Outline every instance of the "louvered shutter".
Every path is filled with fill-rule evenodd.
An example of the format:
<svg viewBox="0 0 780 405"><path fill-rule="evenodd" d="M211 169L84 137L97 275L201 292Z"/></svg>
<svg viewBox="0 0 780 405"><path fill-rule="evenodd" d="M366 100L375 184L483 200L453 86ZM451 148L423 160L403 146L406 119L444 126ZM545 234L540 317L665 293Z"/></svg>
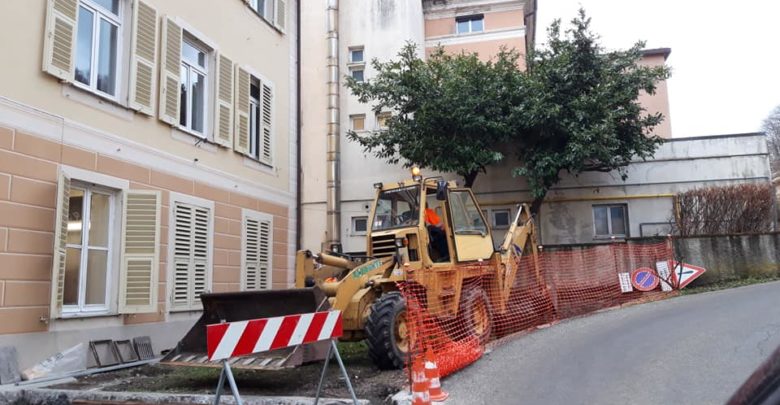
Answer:
<svg viewBox="0 0 780 405"><path fill-rule="evenodd" d="M214 138L216 143L226 147L231 147L233 143L233 107L234 101L233 97L234 87L233 78L234 72L233 61L223 55L219 54L216 58L218 62L216 68L216 74L217 96L215 105L216 109L215 114Z"/></svg>
<svg viewBox="0 0 780 405"><path fill-rule="evenodd" d="M160 64L161 64L160 81L159 110L159 119L171 125L178 125L180 108L180 80L181 58L182 28L169 18L165 18L163 22L162 33L162 40L161 44L162 48Z"/></svg>
<svg viewBox="0 0 780 405"><path fill-rule="evenodd" d="M58 180L57 195L57 205L53 251L51 308L50 309L51 318L59 317L62 313L66 259L67 228L69 212L69 206L71 179L62 172Z"/></svg>
<svg viewBox="0 0 780 405"><path fill-rule="evenodd" d="M124 195L122 251L120 281L120 290L119 313L151 313L157 310L157 298L159 270L160 219L161 195L160 191L152 191L126 191Z"/></svg>
<svg viewBox="0 0 780 405"><path fill-rule="evenodd" d="M74 77L75 65L75 51L78 4L78 0L47 0L47 6L44 39L42 70L64 81L72 81Z"/></svg>
<svg viewBox="0 0 780 405"><path fill-rule="evenodd" d="M258 155L261 161L269 165L273 165L273 145L272 141L273 131L273 88L269 86L265 81L261 84L262 90L262 109L261 113L262 117L262 144L261 153Z"/></svg>
<svg viewBox="0 0 780 405"><path fill-rule="evenodd" d="M247 71L237 66L236 71L235 114L235 124L234 151L244 154L249 154L250 118L250 76Z"/></svg>
<svg viewBox="0 0 780 405"><path fill-rule="evenodd" d="M210 278L208 268L210 221L211 212L208 208L193 206L188 204L176 203L174 209L174 247L173 266L174 270L171 300L174 309L201 309L200 294L209 290Z"/></svg>
<svg viewBox="0 0 780 405"><path fill-rule="evenodd" d="M286 27L286 0L275 0L276 2L275 9L276 13L275 18L275 26L282 31L285 31Z"/></svg>
<svg viewBox="0 0 780 405"><path fill-rule="evenodd" d="M243 243L242 250L242 290L259 290L270 289L271 285L271 277L272 231L272 220L261 217L245 215L242 239Z"/></svg>
<svg viewBox="0 0 780 405"><path fill-rule="evenodd" d="M130 55L131 60L130 65L129 91L128 100L130 108L150 116L154 114L155 72L156 68L157 42L157 11L141 0L134 0L133 5L131 50Z"/></svg>

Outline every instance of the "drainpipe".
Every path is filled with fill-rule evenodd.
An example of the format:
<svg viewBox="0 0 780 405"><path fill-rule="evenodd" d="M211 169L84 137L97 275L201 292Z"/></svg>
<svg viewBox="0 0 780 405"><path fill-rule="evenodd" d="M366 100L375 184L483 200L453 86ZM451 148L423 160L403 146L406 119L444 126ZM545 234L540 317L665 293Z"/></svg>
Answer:
<svg viewBox="0 0 780 405"><path fill-rule="evenodd" d="M302 249L302 170L301 159L302 151L301 140L302 136L301 127L302 123L301 112L301 72L302 68L301 61L301 4L302 0L296 1L296 60L297 65L296 74L296 164L295 168L296 172L296 251Z"/></svg>
<svg viewBox="0 0 780 405"><path fill-rule="evenodd" d="M327 232L326 249L337 252L341 252L340 231L341 220L340 185L340 112L339 108L340 98L339 67L338 14L338 0L328 0L327 7L327 40L328 44L327 73L328 108L327 121L328 128L327 139L327 186L326 205L327 213L326 228Z"/></svg>

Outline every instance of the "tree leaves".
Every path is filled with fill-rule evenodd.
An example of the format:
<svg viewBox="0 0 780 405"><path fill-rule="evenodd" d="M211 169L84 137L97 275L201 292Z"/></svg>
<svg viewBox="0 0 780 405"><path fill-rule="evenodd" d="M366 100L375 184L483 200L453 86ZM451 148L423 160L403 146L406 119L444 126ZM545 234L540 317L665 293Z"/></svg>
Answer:
<svg viewBox="0 0 780 405"><path fill-rule="evenodd" d="M407 167L414 165L443 172L454 172L464 177L469 184L487 166L503 160L504 154L497 145L513 136L515 128L510 123L511 110L517 103L522 74L517 67L519 56L515 51L502 50L493 61L481 62L475 54L446 54L440 47L424 61L417 56L417 47L409 42L399 54L399 60L386 62L372 61L372 66L378 73L375 78L365 82L358 82L348 77L346 84L361 103L372 103L374 113L392 112L387 129L357 133L349 130L347 138L360 144L365 150L392 164L400 163Z"/></svg>
<svg viewBox="0 0 780 405"><path fill-rule="evenodd" d="M644 43L638 42L629 50L607 52L598 44L598 37L589 30L590 20L581 8L579 16L571 21L571 26L562 35L560 21L553 23L548 31L548 46L529 55L528 62L529 69L525 83L531 90L531 97L525 100L524 114L519 114L514 125L518 130L515 137L516 153L523 165L515 169L515 173L528 178L534 198L541 199L565 172L575 175L584 171L618 171L625 178L625 171L621 170L633 160L651 157L662 140L652 134L652 129L664 119L660 114L648 114L637 100L641 90L653 95L658 81L668 78L670 73L666 67L651 67L638 65Z"/></svg>

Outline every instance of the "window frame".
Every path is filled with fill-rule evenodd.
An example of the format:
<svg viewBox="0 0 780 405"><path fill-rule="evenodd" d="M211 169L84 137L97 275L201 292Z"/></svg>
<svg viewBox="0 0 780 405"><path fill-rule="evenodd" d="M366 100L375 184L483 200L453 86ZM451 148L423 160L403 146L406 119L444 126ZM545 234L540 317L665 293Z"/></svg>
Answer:
<svg viewBox="0 0 780 405"><path fill-rule="evenodd" d="M356 236L363 236L367 234L369 227L369 217L366 215L359 216L351 216L351 235ZM365 220L365 230L361 231L357 230L356 223L359 220Z"/></svg>
<svg viewBox="0 0 780 405"><path fill-rule="evenodd" d="M364 46L352 46L348 48L348 64L353 65L365 65L365 50ZM354 60L353 55L354 57L354 52L361 52L362 58L358 61Z"/></svg>
<svg viewBox="0 0 780 405"><path fill-rule="evenodd" d="M365 81L365 69L362 65L358 67L352 67L349 69L350 73L350 77L351 77L356 81L360 83L366 82ZM356 78L355 75L356 72L361 72L361 78L359 79Z"/></svg>
<svg viewBox="0 0 780 405"><path fill-rule="evenodd" d="M260 154L261 150L260 145L262 141L262 81L252 74L250 74L249 108L249 122L250 126L248 156L255 160L260 161ZM251 88L257 83L258 92L258 96L256 99L252 94Z"/></svg>
<svg viewBox="0 0 780 405"><path fill-rule="evenodd" d="M455 35L466 35L471 34L482 33L486 31L484 14L473 14L469 15L459 16L455 18ZM461 32L459 29L459 24L463 22L468 22L468 31ZM473 26L475 21L482 21L482 27L480 31L475 31Z"/></svg>
<svg viewBox="0 0 780 405"><path fill-rule="evenodd" d="M204 79L203 127L203 132L199 132L191 128L192 118L190 107L192 104L192 92L188 91L186 99L186 105L180 105L180 116L177 123L179 129L200 138L209 140L213 139L213 131L210 130L210 114L213 104L211 97L211 88L213 85L212 59L214 58L214 48L208 45L187 29L182 26L182 39L179 71L180 85L184 84L186 89L190 88L192 71L203 75ZM204 53L204 67L194 65L184 57L183 53L185 42L194 48ZM187 67L187 83L181 83L181 69ZM181 110L185 111L186 124L181 124ZM178 97L181 99L181 89Z"/></svg>
<svg viewBox="0 0 780 405"><path fill-rule="evenodd" d="M350 115L350 127L353 132L362 132L366 130L366 115L364 114L352 114L354 115ZM363 124L361 129L356 129L355 124L355 120L359 120L357 119L362 120Z"/></svg>
<svg viewBox="0 0 780 405"><path fill-rule="evenodd" d="M390 112L385 111L383 112L377 113L375 117L376 125L376 130L382 131L385 130L389 129L389 126L387 124L387 120L388 120L392 117L392 113ZM382 125L382 124L383 119L385 123L385 125Z"/></svg>
<svg viewBox="0 0 780 405"><path fill-rule="evenodd" d="M276 0L249 0L247 4L252 11L259 17L265 21L275 29L279 30L274 24L275 20L276 8ZM262 1L264 6L262 14L259 10L259 4Z"/></svg>
<svg viewBox="0 0 780 405"><path fill-rule="evenodd" d="M628 204L624 203L616 203L614 204L593 204L591 207L593 227L594 239L628 238L630 235L630 225L628 208ZM620 208L623 210L624 220L623 218L625 233L623 234L618 234L613 232L612 217L611 208ZM597 234L596 209L598 208L605 208L607 211L606 220L607 218L607 228L608 234Z"/></svg>
<svg viewBox="0 0 780 405"><path fill-rule="evenodd" d="M93 13L90 70L90 84L85 84L76 78L77 55L74 59L72 84L76 87L121 105L124 94L122 85L125 81L122 76L125 63L128 55L124 53L126 49L124 27L127 23L126 0L119 0L118 14L116 16L101 5L91 0L77 0L77 16L82 7ZM97 69L100 46L100 22L102 18L117 27L115 79L115 94L110 94L98 89L97 84L98 69ZM78 40L76 39L73 44L72 53L78 54ZM74 37L78 38L79 23L77 18Z"/></svg>
<svg viewBox="0 0 780 405"><path fill-rule="evenodd" d="M129 188L129 180L119 178L66 165L61 165L61 172L70 178L72 184L80 185L89 184L115 192L116 197L113 201L112 209L115 215L109 224L117 236L110 242L109 247L114 249L115 254L108 258L108 273L107 278L112 277L110 283L107 279L107 287L109 295L105 310L84 312L76 311L66 311L63 303L62 311L56 318L61 319L84 318L99 316L115 315L119 313L119 304L120 294L118 284L122 269L120 260L121 256L122 212L124 202L122 196Z"/></svg>
<svg viewBox="0 0 780 405"><path fill-rule="evenodd" d="M117 246L115 246L116 233L122 231L116 229L116 217L118 194L122 191L79 180L73 180L71 189L83 190L82 203L81 232L81 239L78 244L66 243L66 249L78 248L81 250L79 264L79 282L77 288L77 305L62 304L62 316L101 314L110 312L112 308L112 303L111 299L115 278L113 266ZM106 272L104 304L86 304L86 297L89 250L100 250L106 252ZM105 248L91 245L89 241L89 232L86 226L86 222L91 219L91 196L95 193L108 196L109 200L108 204L109 210L107 222L108 226L108 236Z"/></svg>
<svg viewBox="0 0 780 405"><path fill-rule="evenodd" d="M507 229L511 226L512 222L512 210L509 208L499 208L490 210L491 226L495 229ZM500 213L505 213L507 216L507 225L497 225L496 214Z"/></svg>

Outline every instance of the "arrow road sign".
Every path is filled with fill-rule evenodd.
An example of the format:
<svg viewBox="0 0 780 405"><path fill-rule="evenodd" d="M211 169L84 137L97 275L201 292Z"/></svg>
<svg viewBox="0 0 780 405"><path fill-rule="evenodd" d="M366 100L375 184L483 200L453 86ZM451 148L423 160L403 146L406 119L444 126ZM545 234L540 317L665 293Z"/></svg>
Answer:
<svg viewBox="0 0 780 405"><path fill-rule="evenodd" d="M680 263L675 261L671 261L671 266L674 270L672 274L673 283L678 286L677 288L681 289L685 287L697 278L703 274L706 270L705 268L683 263Z"/></svg>

